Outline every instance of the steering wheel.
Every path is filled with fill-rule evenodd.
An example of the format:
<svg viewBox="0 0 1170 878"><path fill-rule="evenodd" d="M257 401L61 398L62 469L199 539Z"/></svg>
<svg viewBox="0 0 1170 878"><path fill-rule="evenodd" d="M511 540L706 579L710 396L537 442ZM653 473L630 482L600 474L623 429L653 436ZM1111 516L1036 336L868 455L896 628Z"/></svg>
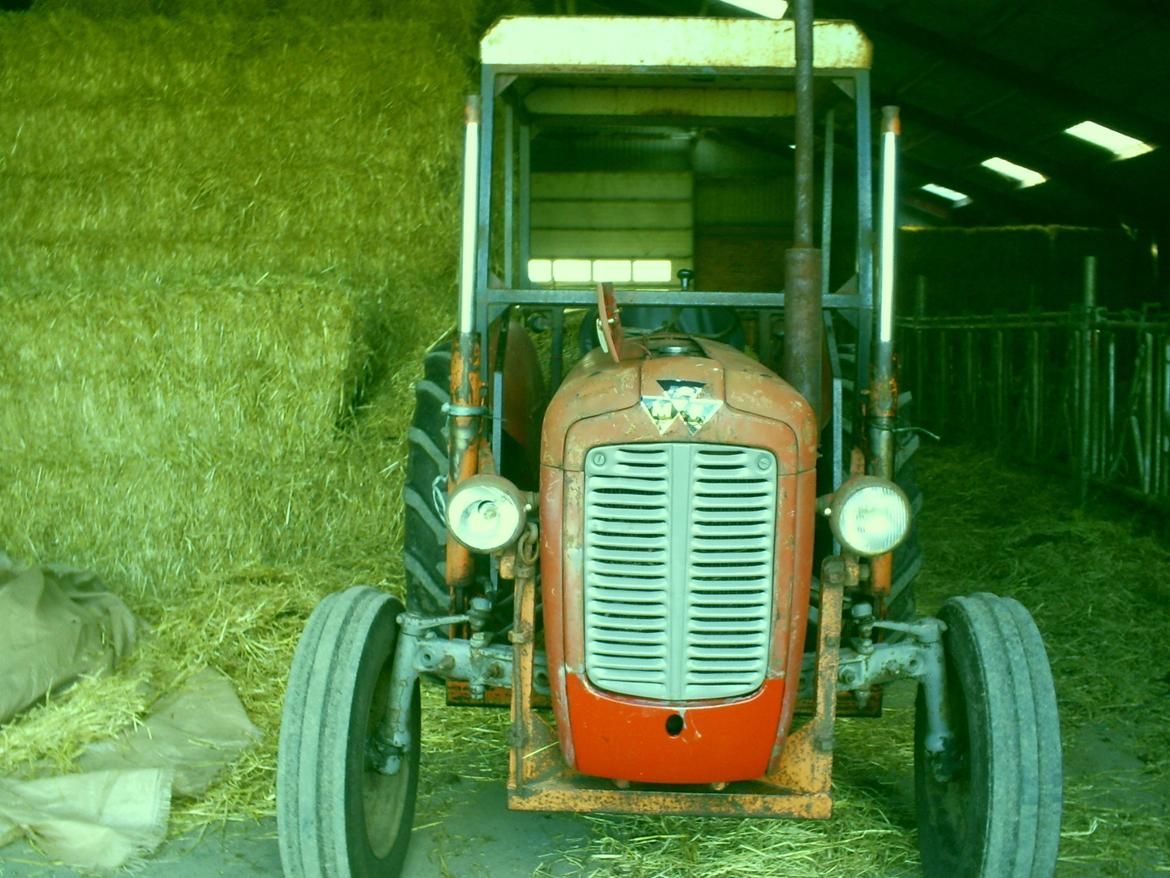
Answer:
<svg viewBox="0 0 1170 878"><path fill-rule="evenodd" d="M620 350L624 340L624 331L621 324L620 311L616 304L613 285L609 282L597 284L597 305L598 309L597 328L598 341L602 349L610 354L615 363L620 362Z"/></svg>

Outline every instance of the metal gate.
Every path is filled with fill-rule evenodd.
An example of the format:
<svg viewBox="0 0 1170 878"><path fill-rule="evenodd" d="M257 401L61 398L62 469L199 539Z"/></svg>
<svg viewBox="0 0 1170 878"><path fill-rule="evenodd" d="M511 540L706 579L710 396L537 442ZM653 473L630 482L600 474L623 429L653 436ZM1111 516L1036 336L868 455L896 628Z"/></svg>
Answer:
<svg viewBox="0 0 1170 878"><path fill-rule="evenodd" d="M1087 260L1084 301L1071 311L969 316L927 317L920 297L916 315L900 320L901 382L916 398L916 423L948 439L992 443L1013 456L1066 469L1079 479L1083 493L1093 483L1162 506L1170 504L1170 317L1153 305L1136 312L1110 313L1095 306L1095 260Z"/></svg>

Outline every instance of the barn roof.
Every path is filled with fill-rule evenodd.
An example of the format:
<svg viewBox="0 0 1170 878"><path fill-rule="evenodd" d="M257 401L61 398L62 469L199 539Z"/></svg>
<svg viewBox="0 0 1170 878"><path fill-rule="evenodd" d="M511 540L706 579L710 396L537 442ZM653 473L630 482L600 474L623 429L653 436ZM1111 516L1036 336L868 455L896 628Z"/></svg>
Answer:
<svg viewBox="0 0 1170 878"><path fill-rule="evenodd" d="M1131 0L815 0L816 17L853 20L873 43L873 105L896 104L902 109L904 186L909 206L940 221L962 224L1053 223L1138 228L1164 234L1170 223L1170 68L1165 55L1170 39L1170 17L1158 3ZM715 0L559 0L559 6L588 14L660 15L738 15L733 8ZM1109 150L1073 136L1066 130L1086 121L1103 125L1154 147L1135 157L1119 159ZM1025 187L985 165L990 159L1001 159L1043 175L1045 182ZM948 198L918 188L929 183L970 196L970 203L958 207Z"/></svg>

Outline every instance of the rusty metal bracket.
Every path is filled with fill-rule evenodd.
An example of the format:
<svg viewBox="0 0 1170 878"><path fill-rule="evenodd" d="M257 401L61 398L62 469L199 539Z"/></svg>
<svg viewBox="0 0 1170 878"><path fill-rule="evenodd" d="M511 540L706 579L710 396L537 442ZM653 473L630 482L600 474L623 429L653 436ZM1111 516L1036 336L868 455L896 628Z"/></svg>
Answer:
<svg viewBox="0 0 1170 878"><path fill-rule="evenodd" d="M381 773L391 775L397 772L401 764L401 756L412 743L408 721L416 681L423 675L466 683L473 700L482 700L487 689L508 686L513 677L513 649L503 645L492 645L486 632L478 632L469 639L442 639L434 636L434 630L472 622L467 614L427 617L408 612L398 615L399 630L390 685L390 697L387 712L377 732L375 749ZM547 665L542 654L534 657L533 688L538 695L548 696L550 691Z"/></svg>
<svg viewBox="0 0 1170 878"><path fill-rule="evenodd" d="M908 639L895 643L865 644L856 651L846 650L841 651L838 684L839 691L851 691L860 702L865 702L872 687L902 679L914 679L922 686L926 712L927 731L925 746L928 753L942 753L953 736L949 722L947 708L945 658L942 638L946 624L934 617L907 623L870 620L869 626L906 634Z"/></svg>
<svg viewBox="0 0 1170 878"><path fill-rule="evenodd" d="M822 564L822 583L842 588L855 588L859 585L861 577L861 568L857 556L838 555L826 558Z"/></svg>
<svg viewBox="0 0 1170 878"><path fill-rule="evenodd" d="M814 729L814 746L821 753L831 753L834 742L834 730L836 715L836 683L840 658L840 641L843 607L843 589L848 577L846 566L838 563L841 559L837 557L829 557L823 562L819 621L818 630L819 635L816 679L817 683L816 696L817 711L812 721ZM831 761L825 768L827 780L831 770ZM825 581L832 573L833 582ZM838 576L835 572L838 568L842 571Z"/></svg>

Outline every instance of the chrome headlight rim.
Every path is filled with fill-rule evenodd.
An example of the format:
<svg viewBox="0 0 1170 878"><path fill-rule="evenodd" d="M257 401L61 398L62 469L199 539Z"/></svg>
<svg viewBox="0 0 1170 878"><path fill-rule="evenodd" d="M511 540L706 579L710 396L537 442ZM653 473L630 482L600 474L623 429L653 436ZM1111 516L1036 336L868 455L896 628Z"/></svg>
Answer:
<svg viewBox="0 0 1170 878"><path fill-rule="evenodd" d="M835 538L846 551L865 557L875 557L891 553L904 542L910 531L912 520L912 507L904 491L894 482L877 476L861 475L849 478L834 494L829 509L829 524ZM855 523L858 513L857 504L864 501L866 494L876 492L883 496L887 504L896 504L893 508L900 507L901 515L893 519L895 524L901 523L901 529L892 540L884 540L880 545L864 544L858 535Z"/></svg>
<svg viewBox="0 0 1170 878"><path fill-rule="evenodd" d="M507 479L495 475L479 474L465 479L451 492L446 505L446 519L448 530L457 542L475 553L493 554L515 543L524 531L529 505L523 492Z"/></svg>

